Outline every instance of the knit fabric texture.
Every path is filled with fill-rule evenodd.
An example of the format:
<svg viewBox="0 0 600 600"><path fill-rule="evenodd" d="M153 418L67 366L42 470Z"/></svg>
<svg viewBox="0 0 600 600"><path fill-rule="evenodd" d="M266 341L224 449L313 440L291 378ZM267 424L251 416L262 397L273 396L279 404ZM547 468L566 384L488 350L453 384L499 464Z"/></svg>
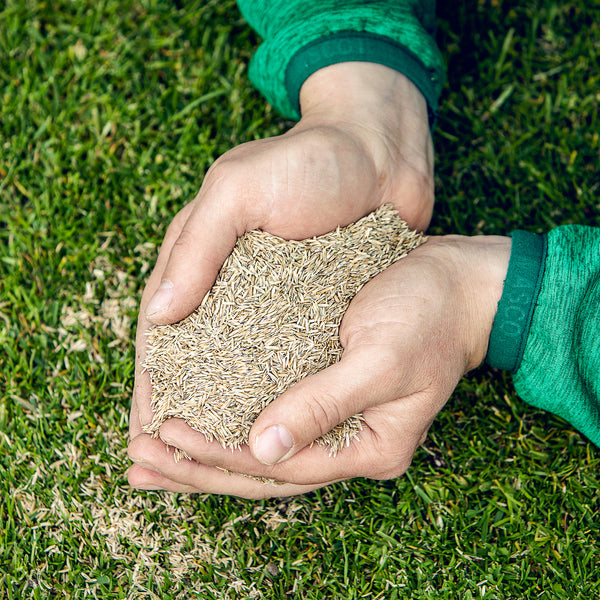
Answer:
<svg viewBox="0 0 600 600"><path fill-rule="evenodd" d="M530 404L557 414L573 425L600 447L600 229L576 225L559 227L548 234L548 244L544 275L533 316L521 365L514 377L515 387L520 396Z"/></svg>
<svg viewBox="0 0 600 600"><path fill-rule="evenodd" d="M349 61L363 61L380 63L402 72L420 89L427 101L431 121L437 112L438 100L445 78L443 59L434 39L435 25L435 0L384 0L369 2L350 0L343 2L335 0L238 0L239 7L247 21L263 39L250 64L249 76L251 80L273 106L286 117L300 119L299 93L302 83L315 71L331 64Z"/></svg>
<svg viewBox="0 0 600 600"><path fill-rule="evenodd" d="M486 360L491 366L513 372L517 371L521 363L527 340L535 306L540 289L544 271L547 248L547 237L524 231L518 230L511 233L512 245L510 258L502 295L492 327Z"/></svg>

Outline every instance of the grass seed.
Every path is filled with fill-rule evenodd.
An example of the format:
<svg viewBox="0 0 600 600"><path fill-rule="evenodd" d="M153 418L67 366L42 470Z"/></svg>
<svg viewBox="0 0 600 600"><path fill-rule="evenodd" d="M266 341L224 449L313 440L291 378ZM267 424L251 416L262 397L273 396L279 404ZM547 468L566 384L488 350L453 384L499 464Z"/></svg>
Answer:
<svg viewBox="0 0 600 600"><path fill-rule="evenodd" d="M225 262L214 285L196 311L176 324L156 326L148 331L145 367L151 378L153 419L144 431L156 435L164 420L174 417L185 420L191 427L227 448L237 448L248 441L248 434L255 419L266 406L298 381L339 361L343 350L339 342L338 329L348 304L365 283L426 240L421 233L410 230L391 205L385 205L354 223L321 236L299 241L288 241L262 231L253 231L242 236ZM315 441L334 454L356 437L362 428L360 415L355 415Z"/></svg>

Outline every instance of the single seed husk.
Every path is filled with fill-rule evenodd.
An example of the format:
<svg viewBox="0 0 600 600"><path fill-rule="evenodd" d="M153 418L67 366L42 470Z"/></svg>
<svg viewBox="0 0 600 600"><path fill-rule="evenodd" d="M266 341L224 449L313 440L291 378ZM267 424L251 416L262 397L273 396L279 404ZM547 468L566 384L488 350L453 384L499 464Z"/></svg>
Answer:
<svg viewBox="0 0 600 600"><path fill-rule="evenodd" d="M164 420L174 417L185 420L191 427L227 448L237 448L248 441L249 430L259 413L272 401L298 381L339 361L342 354L338 331L344 313L350 302L365 283L427 239L420 233L410 230L391 205L385 205L354 223L321 236L301 241L288 241L262 231L253 231L242 236L225 262L214 285L197 310L177 324L152 327L147 334L147 352L144 365L151 378L153 419L144 431L156 435ZM355 415L315 441L334 455L356 437L362 428L360 415Z"/></svg>

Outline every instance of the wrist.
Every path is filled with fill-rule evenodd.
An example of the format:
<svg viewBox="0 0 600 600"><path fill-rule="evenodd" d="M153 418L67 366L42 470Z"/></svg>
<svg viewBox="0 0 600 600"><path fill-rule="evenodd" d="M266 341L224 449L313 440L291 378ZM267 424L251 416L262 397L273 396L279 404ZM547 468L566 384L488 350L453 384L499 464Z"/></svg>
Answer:
<svg viewBox="0 0 600 600"><path fill-rule="evenodd" d="M454 235L449 235L438 238L431 238L423 247L425 251L429 245L443 265L451 285L447 295L454 304L453 311L459 345L464 351L464 373L468 372L482 363L486 355L491 332L498 305L502 294L511 252L511 238L502 236L480 236L470 237Z"/></svg>
<svg viewBox="0 0 600 600"><path fill-rule="evenodd" d="M478 236L470 239L471 243L476 244L480 247L479 260L474 262L475 271L472 275L475 279L477 289L471 297L474 313L479 315L478 324L479 322L477 341L469 369L479 366L485 359L488 349L494 322L503 291L511 254L512 244L511 238L504 236Z"/></svg>
<svg viewBox="0 0 600 600"><path fill-rule="evenodd" d="M337 132L349 143L361 148L365 160L372 164L378 181L378 204L390 203L395 206L404 220L414 229L425 230L431 217L434 200L434 156L432 139L428 124L427 104L423 96L412 82L400 72L376 63L349 62L335 64L317 71L306 80L301 91L302 118L290 133L319 128L327 136Z"/></svg>
<svg viewBox="0 0 600 600"><path fill-rule="evenodd" d="M302 118L331 120L332 117L343 122L371 124L376 127L384 127L388 130L406 135L414 130L429 136L427 105L425 98L411 80L401 73L393 69L376 63L362 62L342 62L320 69L311 75L304 83L300 91L300 101Z"/></svg>

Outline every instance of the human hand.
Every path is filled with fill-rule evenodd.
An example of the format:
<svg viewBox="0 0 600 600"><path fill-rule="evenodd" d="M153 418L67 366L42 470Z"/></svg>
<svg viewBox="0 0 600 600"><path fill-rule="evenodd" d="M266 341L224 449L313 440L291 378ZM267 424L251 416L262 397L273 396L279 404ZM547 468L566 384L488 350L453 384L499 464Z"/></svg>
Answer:
<svg viewBox="0 0 600 600"><path fill-rule="evenodd" d="M195 309L214 282L220 268L239 237L246 231L258 228L288 239L301 239L322 234L354 221L385 203L393 203L403 218L414 228L425 229L431 217L433 202L433 152L425 101L414 85L400 73L377 64L365 63L342 63L318 71L309 78L301 90L302 121L282 136L242 144L222 156L209 170L197 197L179 212L168 229L154 269L142 296L136 341L136 373L129 433L132 439L141 434L141 425L151 422L151 383L141 365L145 355L146 333L152 323L170 323L182 319Z"/></svg>
<svg viewBox="0 0 600 600"><path fill-rule="evenodd" d="M139 437L130 443L130 457L137 462L128 473L133 487L152 487L176 491L222 493L254 498L300 494L336 481L359 476L384 479L400 476L409 466L417 446L422 443L433 420L448 399L462 375L483 361L508 265L511 244L509 237L449 237L433 238L366 284L351 303L340 326L340 341L344 350L340 362L298 383L270 404L257 418L251 430L249 445L231 453L176 419L165 422L159 431L162 440ZM358 439L331 458L326 449L310 443L341 421L360 412L365 422ZM186 452L193 460L176 463L163 441ZM284 484L274 485L250 479L238 473L276 479Z"/></svg>

